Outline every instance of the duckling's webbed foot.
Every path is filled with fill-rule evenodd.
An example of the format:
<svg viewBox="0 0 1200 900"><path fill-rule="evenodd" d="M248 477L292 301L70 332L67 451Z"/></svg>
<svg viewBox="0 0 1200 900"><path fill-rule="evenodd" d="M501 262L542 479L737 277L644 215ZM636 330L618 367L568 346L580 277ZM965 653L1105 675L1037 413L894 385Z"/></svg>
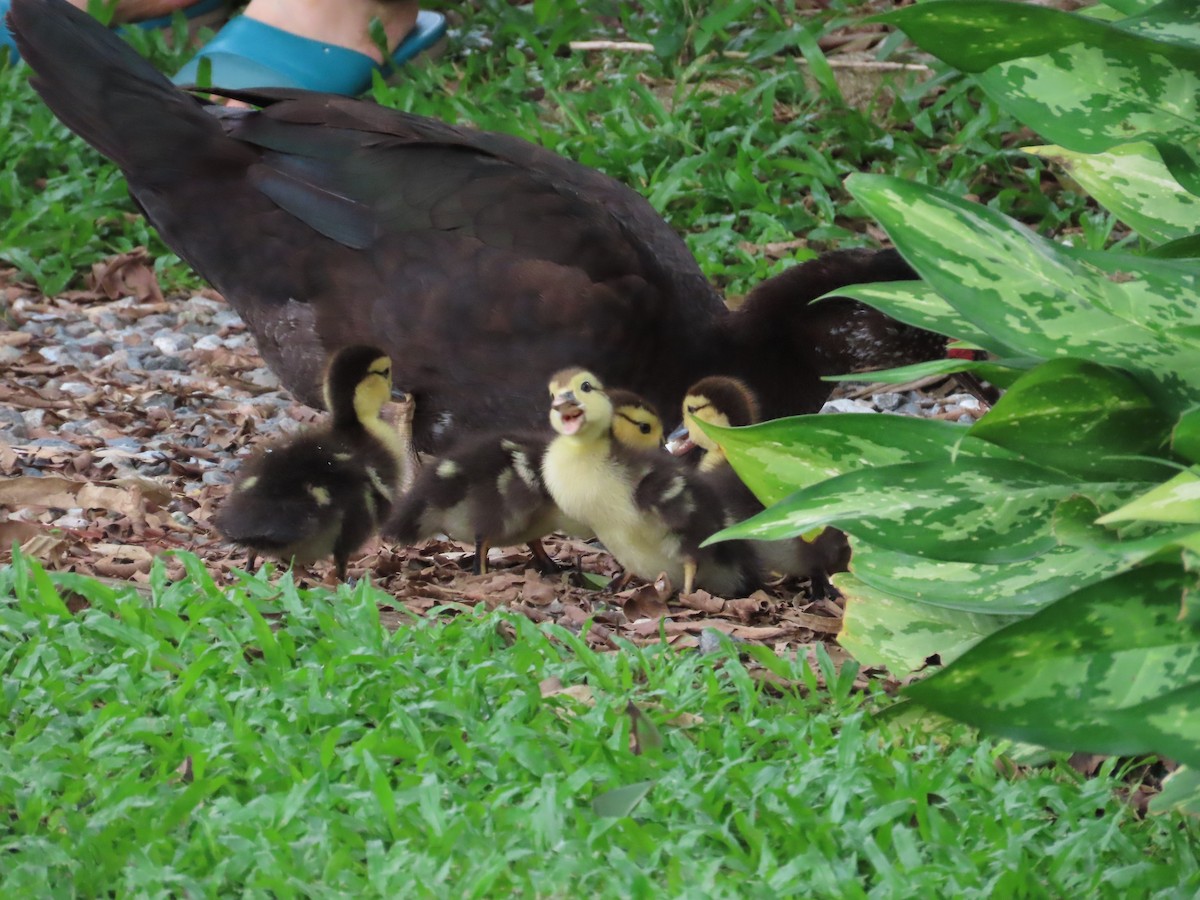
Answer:
<svg viewBox="0 0 1200 900"><path fill-rule="evenodd" d="M565 570L549 554L540 539L536 539L527 543L536 568L542 575L555 575Z"/></svg>
<svg viewBox="0 0 1200 900"><path fill-rule="evenodd" d="M827 599L833 599L839 597L840 593L832 584L826 572L822 569L815 569L810 574L810 592L814 600Z"/></svg>

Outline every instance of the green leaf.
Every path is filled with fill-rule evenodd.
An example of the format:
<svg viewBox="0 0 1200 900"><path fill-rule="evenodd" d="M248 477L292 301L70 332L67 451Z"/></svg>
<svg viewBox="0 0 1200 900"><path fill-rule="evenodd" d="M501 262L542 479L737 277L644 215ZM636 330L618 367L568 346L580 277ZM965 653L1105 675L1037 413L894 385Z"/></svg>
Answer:
<svg viewBox="0 0 1200 900"><path fill-rule="evenodd" d="M1150 481L1165 475L1162 465L1127 457L1157 452L1165 442L1169 421L1143 390L1126 373L1079 359L1054 359L1021 377L970 430L970 435L998 444L1039 464L1087 479L1102 480L1136 479Z"/></svg>
<svg viewBox="0 0 1200 900"><path fill-rule="evenodd" d="M1162 564L1139 568L1078 591L1030 617L988 637L941 672L907 690L913 698L936 711L995 734L1065 750L1112 754L1160 753L1193 765L1200 763L1200 717L1194 713L1200 698L1200 629L1178 623L1181 594L1196 581L1176 566Z"/></svg>
<svg viewBox="0 0 1200 900"><path fill-rule="evenodd" d="M1052 161L1061 167L1103 206L1149 241L1160 242L1180 239L1200 231L1200 199L1182 188L1164 164L1156 148L1148 142L1136 142L1117 146L1101 153L1080 153L1055 145L1027 147L1023 151Z"/></svg>
<svg viewBox="0 0 1200 900"><path fill-rule="evenodd" d="M1076 151L1099 152L1140 137L1154 141L1175 178L1196 194L1199 172L1193 151L1196 137L1197 95L1200 84L1200 51L1191 43L1196 19L1195 4L1171 3L1160 6L1153 21L1124 28L1095 19L1031 5L985 0L936 0L877 17L902 28L916 44L962 70L977 73L976 80L1003 109L1055 143Z"/></svg>
<svg viewBox="0 0 1200 900"><path fill-rule="evenodd" d="M1176 424L1171 436L1171 449L1175 452L1192 462L1200 462L1200 407L1196 407L1183 413Z"/></svg>
<svg viewBox="0 0 1200 900"><path fill-rule="evenodd" d="M1194 524L1200 524L1200 470L1188 469L1118 509L1100 517L1097 522L1102 525L1114 522L1141 521Z"/></svg>
<svg viewBox="0 0 1200 900"><path fill-rule="evenodd" d="M823 525L835 525L856 537L890 549L941 560L997 564L1025 559L1046 552L1058 544L1051 527L1051 516L1058 502L1079 492L1080 486L1070 477L1015 460L978 458L941 462L918 462L854 471L805 488L759 514L713 535L705 544L731 539L782 540ZM1113 506L1139 487L1132 484L1089 484L1088 493L1100 506Z"/></svg>
<svg viewBox="0 0 1200 900"><path fill-rule="evenodd" d="M1035 359L1010 359L977 361L953 358L947 358L908 365L890 369L831 376L825 376L823 380L832 382L845 381L862 381L868 379L875 382L901 384L930 376L968 372L975 373L985 380L1001 387L1008 387L1025 371L1038 363Z"/></svg>
<svg viewBox="0 0 1200 900"><path fill-rule="evenodd" d="M1044 358L1071 356L1129 370L1152 398L1174 411L1192 407L1200 390L1200 284L1195 266L1188 262L1075 250L1047 241L1000 213L935 190L887 176L854 175L847 181L854 196L880 221L909 263L957 312L1022 355Z"/></svg>
<svg viewBox="0 0 1200 900"><path fill-rule="evenodd" d="M1200 234L1195 234L1162 244L1147 251L1146 255L1152 258L1167 259L1192 259L1200 257Z"/></svg>
<svg viewBox="0 0 1200 900"><path fill-rule="evenodd" d="M1200 769L1186 766L1181 766L1164 779L1161 792L1150 799L1149 808L1151 813L1161 814L1176 810L1192 816L1200 816Z"/></svg>
<svg viewBox="0 0 1200 900"><path fill-rule="evenodd" d="M1109 24L1048 8L999 0L931 0L926 2L873 17L867 21L882 21L896 26L921 48L964 72L979 72L1009 60L1042 55L1077 42L1101 44L1120 39L1123 34Z"/></svg>
<svg viewBox="0 0 1200 900"><path fill-rule="evenodd" d="M967 563L1008 563L1036 556L1058 545L1050 524L1057 503L1081 491L1073 478L1023 462L985 458L961 459L950 462L919 462L859 470L805 488L759 514L713 535L705 543L740 538L755 540L781 540L831 524L859 538L902 553ZM1140 486L1132 484L1088 484L1088 495L1099 505L1114 506Z"/></svg>
<svg viewBox="0 0 1200 900"><path fill-rule="evenodd" d="M967 427L948 422L912 417L846 413L790 417L739 428L726 428L701 422L703 429L721 445L734 469L765 506L777 503L797 490L862 467L931 460L951 460L958 456L1010 458L1012 454L988 442L967 438Z"/></svg>
<svg viewBox="0 0 1200 900"><path fill-rule="evenodd" d="M633 811L648 794L655 784L655 780L649 780L613 789L593 799L593 811L598 817L615 818L621 818L631 815Z"/></svg>
<svg viewBox="0 0 1200 900"><path fill-rule="evenodd" d="M1014 355L1010 348L962 317L935 291L920 281L880 282L841 288L824 296L831 297L849 297L869 305L904 323L969 342L1000 356Z"/></svg>
<svg viewBox="0 0 1200 900"><path fill-rule="evenodd" d="M842 631L837 638L839 642L863 666L882 665L899 678L925 666L927 658L937 653L943 663L956 658L989 634L1013 621L1012 617L980 615L937 607L879 591L848 574L838 574L833 581L846 600Z"/></svg>
<svg viewBox="0 0 1200 900"><path fill-rule="evenodd" d="M1087 584L1102 580L1136 565L1148 552L1127 554L1101 553L1090 547L1060 546L1028 559L999 565L938 561L885 549L866 541L855 540L850 571L860 581L881 592L938 607L990 615L1028 615Z"/></svg>

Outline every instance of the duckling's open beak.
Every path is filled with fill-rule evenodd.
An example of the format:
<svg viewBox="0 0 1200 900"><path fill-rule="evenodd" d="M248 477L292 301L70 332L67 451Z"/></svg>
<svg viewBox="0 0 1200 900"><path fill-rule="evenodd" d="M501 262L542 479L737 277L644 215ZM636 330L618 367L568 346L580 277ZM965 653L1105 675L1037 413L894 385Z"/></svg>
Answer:
<svg viewBox="0 0 1200 900"><path fill-rule="evenodd" d="M566 391L554 396L551 406L552 411L557 413L561 426L560 433L567 435L576 434L582 426L585 418L584 410L573 391Z"/></svg>
<svg viewBox="0 0 1200 900"><path fill-rule="evenodd" d="M690 436L686 424L681 424L667 437L666 448L671 455L681 456L691 451L697 446Z"/></svg>

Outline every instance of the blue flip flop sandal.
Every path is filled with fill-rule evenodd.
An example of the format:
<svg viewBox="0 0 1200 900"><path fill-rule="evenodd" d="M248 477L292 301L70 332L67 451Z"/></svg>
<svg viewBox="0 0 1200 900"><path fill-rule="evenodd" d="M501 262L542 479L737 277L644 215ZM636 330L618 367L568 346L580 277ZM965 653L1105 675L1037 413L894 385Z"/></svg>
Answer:
<svg viewBox="0 0 1200 900"><path fill-rule="evenodd" d="M231 0L196 0L198 1L178 11L195 27L206 25L215 26L224 13ZM0 0L0 58L6 49L11 63L20 59L19 51L10 33L4 23L11 4L11 0ZM146 30L169 28L173 21L173 13L149 19L121 24L120 28L135 28Z"/></svg>
<svg viewBox="0 0 1200 900"><path fill-rule="evenodd" d="M401 64L437 43L447 31L445 17L437 12L420 11L414 27L392 54L388 65L382 66L364 54L338 46L295 35L243 15L229 21L211 41L172 78L177 85L195 85L199 82L201 60L208 60L211 67L204 85L234 89L269 87L289 87L355 97L369 88L375 71L386 71L389 65Z"/></svg>

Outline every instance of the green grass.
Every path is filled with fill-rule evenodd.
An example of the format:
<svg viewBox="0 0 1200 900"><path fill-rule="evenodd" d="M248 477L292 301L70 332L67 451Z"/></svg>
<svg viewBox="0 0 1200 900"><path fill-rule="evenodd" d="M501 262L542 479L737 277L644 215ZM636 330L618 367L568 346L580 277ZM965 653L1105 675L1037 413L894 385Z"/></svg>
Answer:
<svg viewBox="0 0 1200 900"><path fill-rule="evenodd" d="M1086 781L1061 762L1008 777L996 766L1006 749L953 725L931 731L900 722L891 699L851 693L849 672L824 689L803 663L772 661L774 670L807 690L770 693L731 651L702 657L657 646L598 656L567 632L508 615L443 612L392 633L380 626L377 595L366 585L334 594L253 580L218 589L194 559L178 584L154 569L151 598L18 561L0 570L0 896L469 896L1194 897L1200 889L1200 825L1174 816L1139 820L1118 795L1121 773L1114 762ZM469 6L462 44L433 66L408 68L399 86L376 85L375 97L395 107L523 135L639 188L687 238L708 274L736 294L785 264L741 245L806 238L816 248L873 243L867 220L840 185L850 171L888 172L976 195L1047 233L1082 228L1086 241L1104 242L1112 224L1043 176L1042 164L1008 148L1006 119L964 81L942 74L929 83L899 82L865 111L846 107L827 76L806 83L796 48L813 41L765 0L710 4L648 0L640 4L486 0ZM101 256L148 244L168 291L197 284L135 213L118 173L54 122L25 83L26 68L0 69L0 254L52 293L72 284ZM661 53L561 54L565 41L609 35L615 20L624 39L652 41ZM630 752L630 700L656 724L664 745ZM594 703L540 695L540 681L590 687ZM166 70L178 62L157 34L132 38ZM629 816L604 815L622 796L647 781L654 785ZM853 19L856 4L836 0L821 30ZM91 606L72 615L59 595L69 589ZM745 60L712 57L719 47L750 54Z"/></svg>
<svg viewBox="0 0 1200 900"><path fill-rule="evenodd" d="M397 86L377 85L373 97L389 106L520 135L613 176L641 190L687 239L709 277L736 295L788 264L741 245L806 239L813 249L794 252L801 258L828 247L873 244L868 219L841 184L854 171L885 172L979 196L1045 232L1082 228L1107 236L1078 195L1042 179L1044 164L1011 148L1003 136L1016 127L964 79L942 73L927 83L900 76L862 109L846 105L837 82L825 72L812 36L856 20L860 4L836 0L825 19L783 14L788 5L751 0L715 5L667 0L631 4L570 2L511 5L505 0L446 4L467 18L447 56L433 64L405 67ZM134 212L117 172L55 122L26 84L27 67L0 69L0 253L52 294L73 283L98 258L142 244L149 246L168 288L194 288L196 280ZM660 53L562 53L567 41L612 36L654 43ZM168 48L162 35L134 32L130 40L168 72L183 58ZM802 46L819 78L807 81ZM749 56L735 59L715 55L726 48Z"/></svg>
<svg viewBox="0 0 1200 900"><path fill-rule="evenodd" d="M391 633L380 625L377 594L366 584L334 594L253 580L218 589L195 558L185 558L190 578L172 584L155 568L152 599L70 575L51 576L21 558L0 575L0 896L155 895L545 897L613 896L1028 897L1192 897L1200 887L1196 824L1172 816L1140 821L1116 795L1111 764L1097 779L1083 780L1062 764L1005 778L997 769L1001 749L953 726L938 734L889 720L890 700L850 693L851 671L824 690L803 664L775 663L809 692L771 695L732 652L699 657L658 646L596 655L568 632L504 614L445 613ZM650 780L656 783L629 817L599 816L592 803L612 790ZM663 744L638 757L629 750L630 700L655 722ZM539 682L550 677L591 688L594 704L540 695ZM72 616L59 596L63 586L90 600L90 608ZM699 719L683 728L670 723L684 712Z"/></svg>

